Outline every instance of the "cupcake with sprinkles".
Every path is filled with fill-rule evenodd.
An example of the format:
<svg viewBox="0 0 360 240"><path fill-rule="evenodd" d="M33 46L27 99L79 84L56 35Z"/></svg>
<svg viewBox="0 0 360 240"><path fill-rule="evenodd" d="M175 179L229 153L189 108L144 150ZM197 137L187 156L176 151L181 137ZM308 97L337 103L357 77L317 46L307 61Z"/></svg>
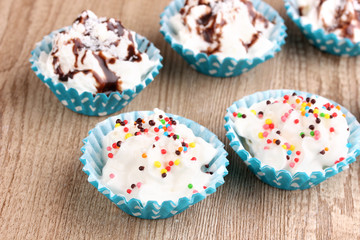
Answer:
<svg viewBox="0 0 360 240"><path fill-rule="evenodd" d="M96 184L90 181L95 186L115 203L124 211L134 216L151 219L166 218L181 212L190 206L203 199L209 194L213 193L217 187L223 183L223 176L227 175L226 166L229 162L225 159L227 154L223 148L223 144L208 130L189 120L175 116L166 114L162 110L155 109L154 112L143 112L121 115L101 123L106 132L97 137L101 150L97 157L91 157L90 152L94 145L85 141L84 154L80 159L84 164L84 170L89 175L89 179L95 179ZM88 170L92 162L102 165L94 172ZM92 131L87 139L91 139L91 135L98 133L95 129L102 127L99 126Z"/></svg>
<svg viewBox="0 0 360 240"><path fill-rule="evenodd" d="M234 103L228 110L225 127L228 131L227 136L231 140L230 144L255 174L263 181L273 186L288 190L309 188L336 174L349 164L356 160L356 156L360 153L359 138L355 133L359 128L359 124L353 116L348 111L337 104L322 97L295 91L277 90L254 94Z"/></svg>

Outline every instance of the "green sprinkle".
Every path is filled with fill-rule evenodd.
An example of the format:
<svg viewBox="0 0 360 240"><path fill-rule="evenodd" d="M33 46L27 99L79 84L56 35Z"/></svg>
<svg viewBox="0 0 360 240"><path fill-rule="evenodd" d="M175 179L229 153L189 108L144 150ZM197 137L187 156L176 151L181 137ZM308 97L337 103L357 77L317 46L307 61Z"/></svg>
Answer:
<svg viewBox="0 0 360 240"><path fill-rule="evenodd" d="M159 121L163 124L165 124L166 123L164 119L162 119Z"/></svg>
<svg viewBox="0 0 360 240"><path fill-rule="evenodd" d="M311 130L310 135L313 136L315 135L313 130L312 132Z"/></svg>
<svg viewBox="0 0 360 240"><path fill-rule="evenodd" d="M320 113L320 117L325 117L325 114L324 113Z"/></svg>
<svg viewBox="0 0 360 240"><path fill-rule="evenodd" d="M243 116L241 115L243 114L239 113L237 114L238 118L241 118Z"/></svg>
<svg viewBox="0 0 360 240"><path fill-rule="evenodd" d="M177 139L179 139L179 135L177 135Z"/></svg>
<svg viewBox="0 0 360 240"><path fill-rule="evenodd" d="M188 188L191 189L193 188L193 185L192 184L188 184Z"/></svg>

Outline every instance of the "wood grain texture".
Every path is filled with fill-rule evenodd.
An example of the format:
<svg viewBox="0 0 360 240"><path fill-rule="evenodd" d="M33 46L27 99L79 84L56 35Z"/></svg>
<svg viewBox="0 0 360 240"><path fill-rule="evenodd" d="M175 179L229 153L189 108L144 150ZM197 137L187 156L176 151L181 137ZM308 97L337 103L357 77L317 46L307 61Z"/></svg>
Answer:
<svg viewBox="0 0 360 240"><path fill-rule="evenodd" d="M0 159L0 239L226 239L360 239L360 169L358 161L351 165L349 169L312 189L303 191L284 191L273 188L259 181L246 167L228 145L223 125L226 108L243 96L262 90L285 88L311 92L333 99L347 108L359 119L360 115L360 58L349 58L332 56L321 52L309 45L300 32L285 14L282 0L267 0L285 18L289 36L286 44L276 57L239 77L224 79L208 77L195 72L167 44L159 32L159 15L170 1L122 0L0 0L0 7ZM90 9L100 16L120 18L125 26L147 37L160 49L164 59L164 67L154 81L122 111L149 110L158 107L170 112L196 121L212 130L226 145L230 160L229 173L224 184L216 193L184 212L166 220L143 220L129 216L116 207L87 182L87 176L81 171L80 154L81 140L87 136L87 131L107 117L90 117L77 114L65 108L35 75L31 70L28 60L36 42L53 30L70 24L83 9Z"/></svg>

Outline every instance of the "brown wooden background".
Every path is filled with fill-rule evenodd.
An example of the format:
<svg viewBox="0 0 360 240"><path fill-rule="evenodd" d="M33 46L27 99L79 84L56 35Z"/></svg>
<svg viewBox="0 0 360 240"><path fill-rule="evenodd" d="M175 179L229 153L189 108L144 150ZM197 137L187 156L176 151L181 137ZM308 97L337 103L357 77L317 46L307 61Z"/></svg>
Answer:
<svg viewBox="0 0 360 240"><path fill-rule="evenodd" d="M190 68L166 43L159 31L159 15L170 0L144 0L0 0L0 162L0 239L188 239L360 239L360 169L358 161L351 165L350 169L309 190L292 192L275 189L257 180L228 145L230 165L226 183L214 194L181 214L166 220L144 220L128 216L109 201L87 182L87 176L81 171L80 154L81 140L87 136L87 132L106 117L90 117L77 114L65 108L31 71L28 60L36 42L51 31L70 24L83 9L91 9L99 16L120 18L124 25L149 38L161 50L165 65L160 74L139 96L120 112L158 108L195 120L217 134L224 143L228 144L223 126L225 110L232 102L256 91L283 88L301 90L323 95L338 102L350 110L359 120L360 108L360 58L342 58L325 54L310 46L286 15L281 0L267 0L285 18L289 36L286 44L276 57L241 76L227 79L214 78L199 74Z"/></svg>

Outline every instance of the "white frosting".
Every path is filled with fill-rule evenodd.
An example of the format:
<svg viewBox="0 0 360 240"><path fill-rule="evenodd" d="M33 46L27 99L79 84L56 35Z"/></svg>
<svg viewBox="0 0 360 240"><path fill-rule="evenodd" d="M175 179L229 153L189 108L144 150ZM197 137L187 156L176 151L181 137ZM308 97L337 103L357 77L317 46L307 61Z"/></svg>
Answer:
<svg viewBox="0 0 360 240"><path fill-rule="evenodd" d="M94 94L101 92L121 91L125 89L132 89L143 80L143 78L157 62L151 61L146 53L140 53L137 48L137 44L135 40L135 33L124 28L119 21L113 19L99 18L92 12L88 10L83 12L77 19L70 28L63 32L54 36L52 43L52 48L51 53L41 52L39 59L39 67L44 75L53 79L56 83L61 82L68 88L75 88L79 93L86 92L90 92ZM107 76L99 61L99 55L106 59L106 67L114 76L116 82L110 90L106 88L102 90L101 84L97 80L95 76L96 74L101 78L101 82L108 82ZM69 74L69 76L64 82L56 70L59 66L64 75ZM76 47L74 39L82 45L77 49L78 55L77 59L74 50ZM134 46L134 55L129 55L128 47ZM135 61L137 56L141 56L141 61ZM75 71L80 71L72 76L71 73ZM96 72L93 75L91 71ZM85 70L91 70L90 72Z"/></svg>
<svg viewBox="0 0 360 240"><path fill-rule="evenodd" d="M179 198L186 197L190 198L194 193L204 191L210 182L212 176L208 172L212 171L211 166L208 170L205 165L210 163L215 156L217 152L215 148L200 137L196 137L190 128L176 121L176 125L168 118L162 110L155 109L154 114L143 118L144 121L141 126L145 129L141 134L135 136L135 132L140 132L138 125L134 125L134 119L128 119L128 123L118 124L103 140L103 153L106 163L102 171L102 175L101 182L116 194L120 194L125 196L127 200L134 198L140 199L144 203L151 200L154 200L160 203L167 200L171 200L177 202ZM167 121L164 125L161 121L169 120L173 124L169 126L165 134L174 134L179 135L179 139L165 136L163 128L156 132L160 125L167 126ZM118 141L122 142L119 149L115 146ZM168 171L163 175L165 167L170 167L170 171ZM151 126L149 123L150 119L154 121L155 125ZM176 153L180 146L184 151ZM187 148L182 145L183 141L188 144ZM144 169L140 170L141 165ZM162 114L162 118L158 117ZM156 161L159 166L156 166Z"/></svg>
<svg viewBox="0 0 360 240"><path fill-rule="evenodd" d="M246 144L252 155L261 161L263 165L268 165L278 170L284 169L289 171L293 174L297 172L304 172L310 175L314 171L320 171L345 159L348 151L347 143L349 135L348 124L339 107L333 106L325 98L313 96L310 99L310 103L303 99L297 96L289 96L287 94L285 98L269 99L271 105L264 101L255 104L248 108L239 108L237 113L233 113L233 119L236 132L244 139ZM245 113L245 118L241 115ZM315 100L315 104L311 103ZM330 107L329 110L325 107Z"/></svg>
<svg viewBox="0 0 360 240"><path fill-rule="evenodd" d="M305 24L311 24L314 30L322 28L325 32L329 33L333 33L342 38L350 38L354 42L360 42L360 25L359 21L360 13L360 3L356 0L328 0L324 1L318 0L297 0L297 2L300 14L302 14L301 21Z"/></svg>
<svg viewBox="0 0 360 240"><path fill-rule="evenodd" d="M221 1L217 0L188 0L182 10L176 14L169 20L174 32L174 38L187 49L191 49L196 54L202 52L209 54L215 54L221 59L228 57L238 59L260 57L273 48L274 43L269 39L274 27L273 23L269 22L258 12L253 7L251 1L231 0L225 0ZM204 34L208 31L214 31L210 42L206 40ZM200 23L202 18L208 14L209 19L208 24L205 20L205 25Z"/></svg>

